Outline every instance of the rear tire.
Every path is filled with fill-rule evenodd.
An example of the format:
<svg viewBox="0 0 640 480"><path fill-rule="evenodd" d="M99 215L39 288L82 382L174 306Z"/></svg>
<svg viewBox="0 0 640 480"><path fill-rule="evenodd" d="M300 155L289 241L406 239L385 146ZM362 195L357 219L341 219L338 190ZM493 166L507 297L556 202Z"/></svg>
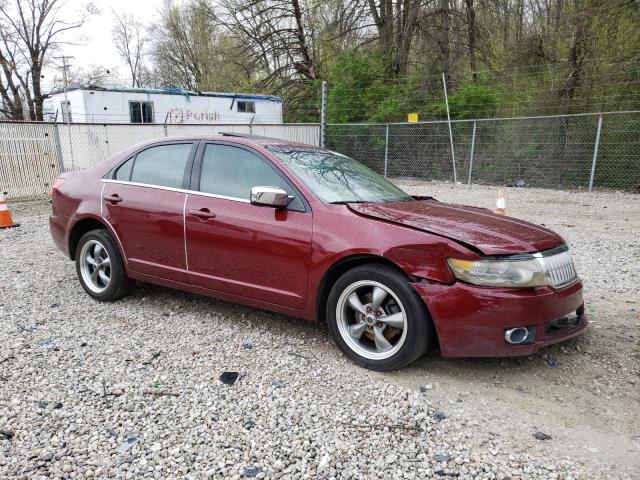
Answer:
<svg viewBox="0 0 640 480"><path fill-rule="evenodd" d="M329 328L339 348L355 363L366 368L379 371L385 371L399 369L413 362L426 352L434 336L434 330L430 316L422 300L410 284L406 276L392 268L382 265L371 264L357 267L343 274L334 284L328 298L326 316Z"/></svg>
<svg viewBox="0 0 640 480"><path fill-rule="evenodd" d="M95 299L104 302L115 301L129 294L133 286L134 282L127 276L122 256L117 245L107 230L97 229L88 232L81 237L76 249L76 269L81 285L88 294Z"/></svg>

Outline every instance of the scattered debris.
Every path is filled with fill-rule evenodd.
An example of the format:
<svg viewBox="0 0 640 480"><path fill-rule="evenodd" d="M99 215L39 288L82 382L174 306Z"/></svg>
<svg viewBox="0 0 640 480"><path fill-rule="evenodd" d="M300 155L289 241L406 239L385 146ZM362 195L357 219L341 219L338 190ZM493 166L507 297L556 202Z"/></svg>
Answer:
<svg viewBox="0 0 640 480"><path fill-rule="evenodd" d="M244 349L252 349L253 347L254 346L250 343L244 343L243 346Z"/></svg>
<svg viewBox="0 0 640 480"><path fill-rule="evenodd" d="M256 424L253 420L246 420L243 425L245 429L250 430L257 425Z"/></svg>
<svg viewBox="0 0 640 480"><path fill-rule="evenodd" d="M45 409L50 407L48 406L52 406L49 408L54 409L61 409L64 405L60 402L52 402L54 403L47 401L37 401L36 403L35 401L35 406Z"/></svg>
<svg viewBox="0 0 640 480"><path fill-rule="evenodd" d="M58 303L53 303L52 305L51 303L51 308L59 308L60 306L60 304Z"/></svg>
<svg viewBox="0 0 640 480"><path fill-rule="evenodd" d="M247 467L243 468L242 473L243 476L248 477L255 477L261 473L262 472L262 468L257 466L255 467Z"/></svg>
<svg viewBox="0 0 640 480"><path fill-rule="evenodd" d="M445 413L439 410L436 410L434 413L434 417L437 421L441 421L445 419L446 417Z"/></svg>
<svg viewBox="0 0 640 480"><path fill-rule="evenodd" d="M221 374L219 378L221 382L227 385L232 385L237 381L239 374L238 372L234 372L226 371Z"/></svg>
<svg viewBox="0 0 640 480"><path fill-rule="evenodd" d="M306 356L292 351L291 351L287 353L289 354L287 355L293 356L304 359L309 360L309 357Z"/></svg>
<svg viewBox="0 0 640 480"><path fill-rule="evenodd" d="M452 456L448 454L436 454L435 456L435 460L438 462L447 462L452 459Z"/></svg>
<svg viewBox="0 0 640 480"><path fill-rule="evenodd" d="M0 360L0 364L4 363L10 360L14 360L15 358L15 356L11 355L4 358L5 359Z"/></svg>
<svg viewBox="0 0 640 480"><path fill-rule="evenodd" d="M536 439L544 441L552 439L553 438L549 435L539 431L536 431L533 436L536 438Z"/></svg>
<svg viewBox="0 0 640 480"><path fill-rule="evenodd" d="M136 444L139 440L136 436L132 436L130 437L129 437L120 445L116 451L119 454L123 454L129 450L132 446Z"/></svg>
<svg viewBox="0 0 640 480"><path fill-rule="evenodd" d="M32 333L36 331L37 329L37 324L35 324L31 326L18 325L18 330L19 334L21 332Z"/></svg>
<svg viewBox="0 0 640 480"><path fill-rule="evenodd" d="M88 346L88 343L84 342L83 341L80 345L80 347L82 347L83 348Z"/></svg>
<svg viewBox="0 0 640 480"><path fill-rule="evenodd" d="M285 383L277 380L272 382L272 386L277 389L282 388L284 388L288 385Z"/></svg>
<svg viewBox="0 0 640 480"><path fill-rule="evenodd" d="M559 362L555 359L547 359L546 362L549 367L553 367L552 368L557 366Z"/></svg>
<svg viewBox="0 0 640 480"><path fill-rule="evenodd" d="M143 394L149 395L162 396L170 396L177 397L181 394L178 393L166 391L152 391L148 390L143 392Z"/></svg>
<svg viewBox="0 0 640 480"><path fill-rule="evenodd" d="M149 365L156 359L160 356L162 352L161 351L157 351L159 352L154 353L149 360L143 362L142 364L145 365Z"/></svg>
<svg viewBox="0 0 640 480"><path fill-rule="evenodd" d="M7 440L11 440L15 435L15 433L11 431L2 429L0 429L0 439Z"/></svg>
<svg viewBox="0 0 640 480"><path fill-rule="evenodd" d="M367 424L345 423L343 421L343 425L344 425L360 429L386 429L384 428L392 429L403 430L415 432L424 432L424 429L408 425L396 424Z"/></svg>
<svg viewBox="0 0 640 480"><path fill-rule="evenodd" d="M102 380L102 382L103 397L112 396L117 397L115 396L120 396L124 394L124 392L108 392L106 384L104 380Z"/></svg>
<svg viewBox="0 0 640 480"><path fill-rule="evenodd" d="M459 473L455 472L446 472L443 470L438 470L433 473L437 474L439 476L445 476L458 477L459 475Z"/></svg>
<svg viewBox="0 0 640 480"><path fill-rule="evenodd" d="M420 389L421 392L423 393L429 390L433 389L433 385L431 384L426 384L425 386L421 386Z"/></svg>
<svg viewBox="0 0 640 480"><path fill-rule="evenodd" d="M38 342L38 346L45 349L49 349L53 351L59 351L60 349L55 344L52 339L47 339Z"/></svg>

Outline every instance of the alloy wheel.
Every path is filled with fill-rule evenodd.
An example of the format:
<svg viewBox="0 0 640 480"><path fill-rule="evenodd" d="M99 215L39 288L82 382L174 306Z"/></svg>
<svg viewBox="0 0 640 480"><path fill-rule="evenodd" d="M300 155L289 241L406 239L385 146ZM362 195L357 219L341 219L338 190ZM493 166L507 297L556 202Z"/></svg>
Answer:
<svg viewBox="0 0 640 480"><path fill-rule="evenodd" d="M405 341L407 333L407 316L406 311L399 299L390 288L376 281L362 280L349 285L339 297L336 308L336 316L338 329L343 339L351 349L363 357L373 360L379 360L391 357L401 349Z"/></svg>
<svg viewBox="0 0 640 480"><path fill-rule="evenodd" d="M105 246L97 240L91 239L84 244L80 253L80 267L83 280L87 287L94 293L102 293L108 288L111 278L111 260Z"/></svg>

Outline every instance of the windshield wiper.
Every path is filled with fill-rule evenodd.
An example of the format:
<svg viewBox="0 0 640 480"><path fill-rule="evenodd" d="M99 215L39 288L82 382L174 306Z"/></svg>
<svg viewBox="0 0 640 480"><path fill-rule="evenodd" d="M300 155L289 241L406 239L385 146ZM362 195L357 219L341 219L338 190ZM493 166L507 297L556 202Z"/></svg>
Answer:
<svg viewBox="0 0 640 480"><path fill-rule="evenodd" d="M340 201L333 201L328 203L333 204L337 204L344 205L354 203L370 203L372 202L361 200L344 200Z"/></svg>

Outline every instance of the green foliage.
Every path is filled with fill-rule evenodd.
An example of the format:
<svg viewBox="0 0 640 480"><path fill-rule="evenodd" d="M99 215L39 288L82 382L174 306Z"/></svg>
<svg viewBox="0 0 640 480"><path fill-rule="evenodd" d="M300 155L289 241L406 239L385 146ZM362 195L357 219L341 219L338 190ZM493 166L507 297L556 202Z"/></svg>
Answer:
<svg viewBox="0 0 640 480"><path fill-rule="evenodd" d="M456 92L449 95L448 97L450 113L452 119L470 119L494 116L498 105L498 101L497 96L486 86L466 85ZM444 102L434 105L432 108L433 113L439 116L446 116L446 106Z"/></svg>
<svg viewBox="0 0 640 480"><path fill-rule="evenodd" d="M404 107L404 101L402 97L402 90L396 82L389 81L386 75L385 64L382 57L374 52L361 50L345 54L337 58L328 68L327 77L331 90L328 100L327 108L329 121L337 123L354 122L378 122L387 120L402 111Z"/></svg>

